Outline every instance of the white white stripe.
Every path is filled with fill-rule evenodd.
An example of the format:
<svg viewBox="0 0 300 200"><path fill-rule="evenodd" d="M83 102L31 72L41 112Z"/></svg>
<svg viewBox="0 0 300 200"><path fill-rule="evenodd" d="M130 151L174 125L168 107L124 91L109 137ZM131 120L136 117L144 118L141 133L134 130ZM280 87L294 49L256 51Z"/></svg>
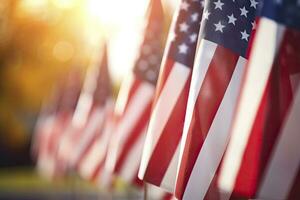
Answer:
<svg viewBox="0 0 300 200"><path fill-rule="evenodd" d="M142 153L142 149L144 144L146 132L146 128L144 128L144 129L141 133L141 134L137 140L134 144L130 149L130 150L126 156L126 159L124 163L121 168L120 174L119 174L126 182L130 183L136 178L140 163Z"/></svg>
<svg viewBox="0 0 300 200"><path fill-rule="evenodd" d="M96 131L103 125L105 118L104 119L105 113L105 109L101 107L102 108L97 108L94 110L93 110L85 128L81 134L81 136L77 144L73 144L72 150L73 148L73 152L74 153L70 154L71 158L71 166L73 166L79 160L83 153L86 149L88 145L96 134L100 134Z"/></svg>
<svg viewBox="0 0 300 200"><path fill-rule="evenodd" d="M228 146L228 150L225 155L223 164L221 168L221 172L219 182L219 187L228 193L231 193L234 187L235 182L241 163L242 159L247 143L262 96L271 70L274 58L276 54L278 43L281 39L283 31L283 28L278 25L274 22L270 20L262 18L259 25L254 44L245 79L245 83L242 89L241 97L239 100L237 111L232 128L232 136Z"/></svg>
<svg viewBox="0 0 300 200"><path fill-rule="evenodd" d="M190 69L183 65L179 63L174 63L174 65L158 99L158 100L152 112L146 138L146 145L144 147L143 153L142 160L139 172L139 178L143 179L149 160L156 145L168 120L179 97L190 74ZM168 187L174 187L173 185ZM175 177L175 171L174 174Z"/></svg>
<svg viewBox="0 0 300 200"><path fill-rule="evenodd" d="M107 160L106 158L105 168L110 171L114 169L117 160L122 150L124 144L130 133L132 129L140 118L148 104L152 101L154 93L154 88L152 84L144 82L139 87L133 96L130 102L126 111L122 117L121 120L117 126L114 136L109 145L109 156Z"/></svg>
<svg viewBox="0 0 300 200"><path fill-rule="evenodd" d="M129 94L130 90L133 85L135 79L134 78L132 73L129 73L124 80L121 85L121 86L116 103L115 109L115 113L118 115L121 115L124 111L126 104L128 101Z"/></svg>
<svg viewBox="0 0 300 200"><path fill-rule="evenodd" d="M219 107L215 117L204 142L201 150L198 156L194 166L189 180L186 187L183 199L204 199L213 178L219 165L225 150L226 145L228 140L230 126L240 86L241 80L242 75L247 61L244 58L240 57L237 63L233 74L222 101Z"/></svg>
<svg viewBox="0 0 300 200"><path fill-rule="evenodd" d="M102 75L103 74L99 75L99 67L95 65L94 65L89 68L88 69L85 79L83 87L83 91L80 95L72 120L72 122L73 126L77 127L81 127L85 125L88 118L89 113L92 107L93 99L93 95L96 89L97 85L96 80L97 82L98 76Z"/></svg>
<svg viewBox="0 0 300 200"><path fill-rule="evenodd" d="M200 90L202 84L206 73L215 51L218 45L214 43L206 40L202 39L199 44L199 48L195 57L195 61L193 69L191 83L190 87L186 114L184 124L183 133L180 145L179 158L179 162L177 172L179 171L180 163L182 159L184 148L186 142L187 136L191 121L196 100Z"/></svg>
<svg viewBox="0 0 300 200"><path fill-rule="evenodd" d="M113 179L113 175L104 169L102 169L100 173L100 175L99 173L97 178L96 176L96 185L101 189L106 189L107 191L111 188L109 188L112 183Z"/></svg>
<svg viewBox="0 0 300 200"><path fill-rule="evenodd" d="M298 87L298 91L296 95L285 123L275 148L270 162L266 169L266 173L261 186L258 197L262 199L287 199L296 177L299 169L300 159L300 145L299 147L300 136L299 132L300 128L299 122L300 116L300 87Z"/></svg>
<svg viewBox="0 0 300 200"><path fill-rule="evenodd" d="M87 153L81 163L79 163L79 174L83 177L87 179L90 179L92 175L95 171L97 167L100 163L104 161L107 152L107 148L112 131L112 123L107 123L103 133L96 141L92 146L90 150Z"/></svg>
<svg viewBox="0 0 300 200"><path fill-rule="evenodd" d="M171 193L174 193L175 189L176 178L177 170L179 155L180 145L178 145L170 163L164 177L163 178L160 187L164 188L165 189Z"/></svg>
<svg viewBox="0 0 300 200"><path fill-rule="evenodd" d="M104 144L103 146L104 138L103 139L102 137L98 139L97 140L93 145L90 150L79 165L79 173L82 177L86 179L90 179L92 175L95 171L97 167L101 162L104 158L106 153L105 146Z"/></svg>

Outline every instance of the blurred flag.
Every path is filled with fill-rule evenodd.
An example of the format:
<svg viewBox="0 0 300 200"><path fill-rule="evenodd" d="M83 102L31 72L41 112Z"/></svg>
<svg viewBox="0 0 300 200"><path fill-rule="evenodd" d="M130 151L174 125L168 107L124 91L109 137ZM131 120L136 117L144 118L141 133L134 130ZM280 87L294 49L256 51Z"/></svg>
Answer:
<svg viewBox="0 0 300 200"><path fill-rule="evenodd" d="M41 137L39 140L39 150L37 163L39 172L46 177L51 178L61 176L65 169L63 165L57 160L59 143L63 134L65 130L69 125L71 121L79 96L81 88L81 81L80 74L78 70L72 70L62 85L58 89L58 95L55 103L56 105L55 112L49 115L49 117L44 124L42 130Z"/></svg>
<svg viewBox="0 0 300 200"><path fill-rule="evenodd" d="M112 86L108 66L107 47L104 47L103 51L102 62L100 65L90 71L87 77L87 82L91 81L95 84L87 85L87 92L91 87L95 89L90 94L92 103L84 130L77 136L77 142L73 144L73 151L71 154L71 166L73 166L83 178L96 182L100 175L104 175L102 172L106 155L109 139L112 133L113 123L112 118L113 106L114 104L112 98ZM83 91L82 102L79 101L78 114L77 118L82 118L82 113L80 113L80 104L86 105L85 95ZM105 182L103 176L100 181Z"/></svg>
<svg viewBox="0 0 300 200"><path fill-rule="evenodd" d="M107 63L107 59L106 46L104 45L102 56L96 56L92 58L91 65L87 72L84 83L83 89L81 93L70 125L65 132L60 144L59 153L59 158L61 162L65 162L70 168L74 168L82 158L85 153L88 149L92 142L102 132L107 113L109 109L112 109L111 90L111 83Z"/></svg>
<svg viewBox="0 0 300 200"><path fill-rule="evenodd" d="M161 60L162 39L163 27L163 17L162 8L160 0L152 0L149 5L147 26L145 28L144 39L141 45L140 53L132 74L126 78L121 87L120 93L119 93L115 112L117 120L117 126L109 147L109 151L106 163L106 168L109 170L122 177L126 182L141 185L142 182L138 179L137 175L142 153L147 126L149 121L151 108Z"/></svg>
<svg viewBox="0 0 300 200"><path fill-rule="evenodd" d="M41 153L42 143L47 134L47 132L52 125L55 114L57 108L58 98L59 100L57 90L53 89L51 94L45 98L44 99L35 125L33 138L31 150L33 155L34 159L37 159L40 153Z"/></svg>
<svg viewBox="0 0 300 200"><path fill-rule="evenodd" d="M299 117L299 93L295 94L295 90L299 92L300 64L299 58L300 52L300 5L299 1L283 1L265 0L262 12L262 16L259 21L258 29L255 36L251 53L232 128L232 135L221 167L220 174L219 185L223 191L236 196L241 196L249 198L270 199L299 199L300 195L299 174L299 122L296 122L296 117Z"/></svg>
<svg viewBox="0 0 300 200"><path fill-rule="evenodd" d="M247 54L248 43L254 24L256 10L258 6L258 2L254 0L245 1L243 0L227 1L221 0L206 0L202 18L199 43L195 60L185 120L182 142L182 148L180 151L180 163L176 185L176 194L178 198L189 199L203 199L210 196L209 190L214 184L213 179L216 174L218 167L224 153L228 138L229 130L242 76L247 60ZM217 194L215 191L213 195Z"/></svg>
<svg viewBox="0 0 300 200"><path fill-rule="evenodd" d="M154 108L152 112L146 139L139 175L142 180L164 188L171 192L174 192L176 174L179 152L179 145L183 129L184 120L193 64L204 3L204 0L182 0L174 17L172 27L169 36L166 51L165 49L164 57L155 97Z"/></svg>

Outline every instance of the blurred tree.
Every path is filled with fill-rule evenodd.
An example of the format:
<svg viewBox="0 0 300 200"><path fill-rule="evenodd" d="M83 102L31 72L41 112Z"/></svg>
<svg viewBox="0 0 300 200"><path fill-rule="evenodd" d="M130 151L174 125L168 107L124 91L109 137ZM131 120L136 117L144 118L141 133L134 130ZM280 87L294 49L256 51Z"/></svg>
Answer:
<svg viewBox="0 0 300 200"><path fill-rule="evenodd" d="M73 3L61 4L56 0L42 0L38 1L28 0L0 0L0 10L1 14L0 19L0 140L3 145L10 149L17 151L28 145L34 122L35 117L39 110L40 104L43 98L48 95L52 87L58 80L63 78L67 71L74 67L85 69L88 65L90 59L91 53L95 48L95 44L89 42L87 31L89 28L80 6L82 2L79 0L69 1Z"/></svg>

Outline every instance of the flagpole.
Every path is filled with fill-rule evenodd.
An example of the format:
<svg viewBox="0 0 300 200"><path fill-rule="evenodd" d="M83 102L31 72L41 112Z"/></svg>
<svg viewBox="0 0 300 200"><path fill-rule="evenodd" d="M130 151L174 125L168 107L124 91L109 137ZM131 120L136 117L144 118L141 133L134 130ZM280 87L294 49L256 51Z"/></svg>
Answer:
<svg viewBox="0 0 300 200"><path fill-rule="evenodd" d="M144 200L148 200L148 190L147 183L144 182Z"/></svg>

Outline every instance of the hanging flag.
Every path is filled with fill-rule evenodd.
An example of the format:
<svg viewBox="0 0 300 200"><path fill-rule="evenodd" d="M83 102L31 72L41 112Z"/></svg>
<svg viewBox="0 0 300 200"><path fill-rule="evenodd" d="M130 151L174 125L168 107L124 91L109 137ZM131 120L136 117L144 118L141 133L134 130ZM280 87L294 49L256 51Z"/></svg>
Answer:
<svg viewBox="0 0 300 200"><path fill-rule="evenodd" d="M109 139L112 133L113 123L112 119L113 105L111 80L108 68L107 55L107 49L105 46L103 50L102 62L99 66L91 70L87 78L94 79L94 86L90 85L90 87L94 88L93 94L90 94L92 99L92 104L88 118L84 129L77 139L77 143L73 144L73 151L71 159L71 166L73 166L83 178L100 184L99 181L106 182L102 176L100 179L100 175L103 175L103 170ZM83 92L83 100L82 104L86 103L85 96L85 92ZM78 116L80 119L80 108L78 111ZM103 185L109 184L107 182ZM88 82L92 80L87 80Z"/></svg>
<svg viewBox="0 0 300 200"><path fill-rule="evenodd" d="M300 53L300 5L299 1L281 1L265 0L262 11L262 15L259 21L258 29L254 39L249 61L233 123L230 141L220 169L220 177L218 183L222 190L234 196L239 196L248 198L269 199L297 199L300 197L299 188L299 146L296 141L299 137L299 126L295 121L295 117L299 116L299 94L295 94L295 91L299 91L300 65L299 57Z"/></svg>
<svg viewBox="0 0 300 200"><path fill-rule="evenodd" d="M51 114L47 121L46 126L43 133L42 133L39 146L40 146L38 158L37 163L37 167L40 173L46 177L51 179L64 174L65 170L65 166L58 162L58 150L59 144L65 130L71 122L72 117L78 100L81 87L80 74L78 70L72 70L60 88L58 88L58 95L56 100L55 113Z"/></svg>
<svg viewBox="0 0 300 200"><path fill-rule="evenodd" d="M182 147L180 151L180 163L176 185L176 196L180 199L203 199L209 195L208 191L214 185L213 180L225 150L229 134L229 129L239 90L241 79L247 60L247 53L248 43L254 24L256 10L258 6L258 2L254 0L237 0L233 1L215 0L206 0L202 18L199 43L195 60L184 126L182 141Z"/></svg>
<svg viewBox="0 0 300 200"><path fill-rule="evenodd" d="M166 49L164 53L164 57L155 97L154 108L152 112L148 130L141 164L139 172L139 178L150 183L166 189L171 192L174 191L179 152L179 144L182 134L187 102L192 70L200 25L204 3L204 0L182 0L173 19L172 27L170 32Z"/></svg>
<svg viewBox="0 0 300 200"><path fill-rule="evenodd" d="M58 92L53 87L51 94L46 96L42 103L41 108L36 121L31 149L32 157L33 155L34 159L38 159L38 157L41 152L42 146L42 142L44 141L48 131L51 126L55 113L58 101Z"/></svg>
<svg viewBox="0 0 300 200"><path fill-rule="evenodd" d="M148 21L145 30L144 39L140 50L140 54L136 62L132 75L127 77L123 83L117 100L116 110L117 126L109 147L109 150L106 162L106 168L123 178L126 182L141 184L141 181L137 177L138 170L140 163L146 130L149 122L151 108L161 60L162 35L163 31L163 19L162 6L160 0L151 0L148 12Z"/></svg>

